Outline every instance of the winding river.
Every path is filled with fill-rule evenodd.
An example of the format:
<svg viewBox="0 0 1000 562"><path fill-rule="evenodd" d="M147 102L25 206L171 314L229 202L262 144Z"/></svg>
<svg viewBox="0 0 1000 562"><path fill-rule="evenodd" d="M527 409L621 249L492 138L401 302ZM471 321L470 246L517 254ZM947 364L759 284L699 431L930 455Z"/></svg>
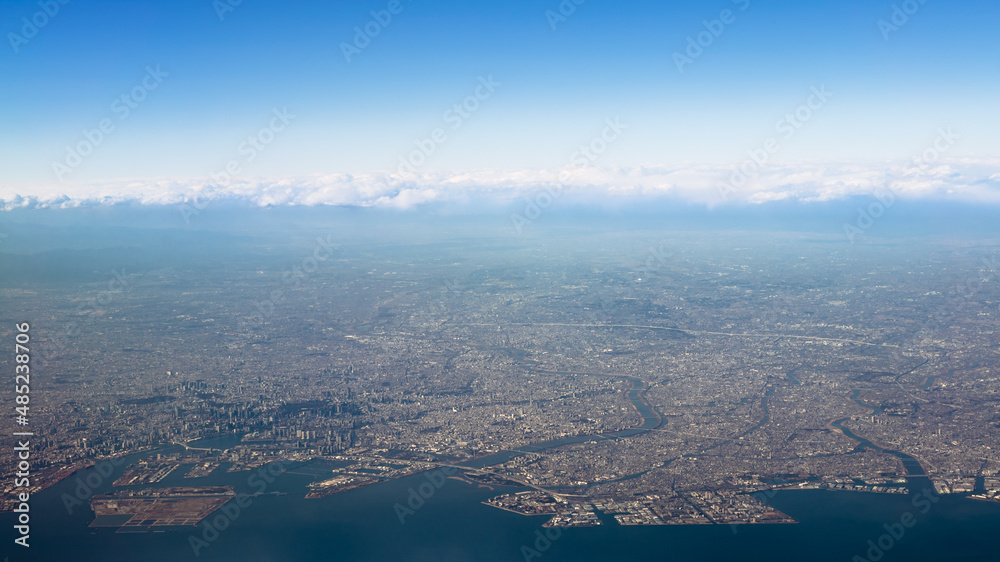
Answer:
<svg viewBox="0 0 1000 562"><path fill-rule="evenodd" d="M639 426L612 432L565 437L523 446L512 450L502 451L459 463L462 467L481 468L501 463L521 454L540 451L556 447L606 438L622 438L634 436L662 426L664 417L648 402L645 393L649 387L645 381L632 376L570 371L548 371L535 368L524 356L524 352L519 350L507 350L508 354L526 371L537 374L574 375L611 377L627 380L633 385L626 395L641 416L643 421Z"/></svg>
<svg viewBox="0 0 1000 562"><path fill-rule="evenodd" d="M831 426L836 428L849 438L858 442L857 451L869 448L892 455L900 459L908 477L915 477L925 481L927 473L917 459L905 453L881 447L866 438L859 436L842 424L851 417L845 417L831 422ZM850 399L860 406L873 411L871 415L879 415L884 411L881 407L868 405L859 399L861 389L853 389ZM930 483L921 481L922 486Z"/></svg>

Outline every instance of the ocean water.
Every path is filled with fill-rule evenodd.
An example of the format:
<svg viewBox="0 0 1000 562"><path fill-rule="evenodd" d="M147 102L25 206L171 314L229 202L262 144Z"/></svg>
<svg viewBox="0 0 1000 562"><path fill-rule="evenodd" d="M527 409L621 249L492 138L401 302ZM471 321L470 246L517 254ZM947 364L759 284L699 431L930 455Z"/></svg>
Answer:
<svg viewBox="0 0 1000 562"><path fill-rule="evenodd" d="M181 560L234 561L506 561L529 560L572 562L622 560L702 561L969 561L996 562L1000 559L995 534L1000 525L1000 504L947 496L915 505L910 496L816 490L778 492L769 502L799 520L799 524L628 527L615 525L556 531L541 528L546 517L526 517L482 505L482 500L517 488L488 489L449 478L439 487L423 486L434 491L401 520L395 505L406 506L411 493L430 481L424 473L319 499L304 500L305 486L314 476L286 472L269 483L248 479L249 473L217 472L203 479L182 479L186 466L172 473L160 486L228 484L248 494L263 489L266 493L255 497L215 535L195 526L161 532L124 533L88 527L93 517L86 502L68 511L64 499L78 493L81 482L97 483L95 493L107 492L124 463L108 478L97 478L96 468L85 470L32 497L30 549L14 546L13 515L5 514L0 518L9 536L1 552L12 560L66 561L75 560L174 562ZM913 517L911 527L899 523L907 513ZM196 553L191 537L203 540Z"/></svg>

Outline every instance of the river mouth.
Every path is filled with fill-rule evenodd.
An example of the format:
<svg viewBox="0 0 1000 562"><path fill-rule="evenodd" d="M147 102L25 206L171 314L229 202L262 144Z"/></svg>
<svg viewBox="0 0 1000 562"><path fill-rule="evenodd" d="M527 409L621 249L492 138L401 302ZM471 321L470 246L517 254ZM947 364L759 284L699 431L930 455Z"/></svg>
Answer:
<svg viewBox="0 0 1000 562"><path fill-rule="evenodd" d="M905 471L911 492L928 487L933 488L925 470L917 459L903 452L885 448L877 445L870 440L858 435L843 424L852 417L847 416L830 422L830 425L840 431L849 438L859 443L854 450L859 451L868 448L889 454L899 459ZM853 389L850 399L860 406L872 411L872 416L881 414L884 410L880 407L867 404L859 399L861 389Z"/></svg>

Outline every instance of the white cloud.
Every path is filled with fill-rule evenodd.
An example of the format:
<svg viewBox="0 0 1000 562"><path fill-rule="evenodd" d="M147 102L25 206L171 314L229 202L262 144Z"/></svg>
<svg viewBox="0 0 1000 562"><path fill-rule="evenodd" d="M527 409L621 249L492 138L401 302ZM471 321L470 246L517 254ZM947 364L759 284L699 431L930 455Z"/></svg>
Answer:
<svg viewBox="0 0 1000 562"><path fill-rule="evenodd" d="M532 197L544 189L562 186L563 200L613 205L657 198L666 198L709 205L741 203L757 204L780 200L810 202L830 201L869 194L888 187L902 200L940 200L992 204L1000 204L1000 159L953 159L926 165L892 163L870 164L845 163L767 164L738 187L732 182L739 165L688 164L671 166L600 167L596 166L543 170L508 170L482 169L453 172L431 171L408 175L386 172L359 174L335 174L273 179L237 179L222 187L208 178L166 179L128 179L99 182L9 186L0 187L1 208L34 207L65 207L125 202L153 205L171 205L193 200L242 200L258 205L352 205L407 209L431 203L504 204ZM720 186L727 186L725 199L720 196Z"/></svg>

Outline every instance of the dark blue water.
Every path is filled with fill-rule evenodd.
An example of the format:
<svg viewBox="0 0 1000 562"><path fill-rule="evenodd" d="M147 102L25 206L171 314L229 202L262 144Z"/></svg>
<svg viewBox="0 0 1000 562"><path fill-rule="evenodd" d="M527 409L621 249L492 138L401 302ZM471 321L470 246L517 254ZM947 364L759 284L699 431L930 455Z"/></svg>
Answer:
<svg viewBox="0 0 1000 562"><path fill-rule="evenodd" d="M150 533L117 533L112 529L90 529L89 480L95 493L105 493L136 455L115 466L110 477L98 477L98 466L81 472L31 498L31 549L13 546L13 515L4 513L0 518L9 536L0 552L15 560L177 561L181 560L240 561L503 561L530 560L579 562L622 560L707 561L851 561L858 555L860 560L997 562L1000 558L993 536L1000 523L1000 505L955 497L925 495L926 478L910 479L910 496L816 490L777 492L768 502L801 522L789 525L730 525L623 527L604 516L605 527L562 530L554 540L542 538L544 517L526 517L482 505L482 500L521 488L488 488L448 479L419 505L412 492L429 481L425 473L320 499L305 500L306 486L316 475L295 472L296 467L269 482L250 479L251 473L224 473L226 465L205 479L183 479L188 467L182 466L158 485L163 486L230 485L243 494L258 493L218 535L205 535L201 526ZM607 436L623 437L661 425L662 417L643 400L643 382L633 378L629 396L644 418L641 426ZM238 435L189 443L195 447L230 447L238 441ZM586 435L523 448L534 450L593 438ZM470 462L468 466L481 466L518 453L508 451ZM87 496L69 512L64 499L82 493ZM401 523L396 507L412 502ZM914 458L909 474L924 474ZM901 518L912 516L913 527L900 526ZM191 543L192 536L202 540L196 553ZM876 446L850 433L863 446ZM767 422L767 394L761 405ZM903 529L898 539L889 533Z"/></svg>
<svg viewBox="0 0 1000 562"><path fill-rule="evenodd" d="M87 527L92 518L89 508L80 508L70 515L59 500L95 469L88 469L33 497L31 549L14 548L11 515L1 516L9 537L2 551L13 560L62 560L143 561L211 560L292 561L307 560L380 561L384 560L471 561L522 560L521 545L533 548L545 517L524 517L478 503L510 488L487 489L450 479L400 522L393 505L407 503L409 491L428 481L425 475L417 475L316 500L303 499L309 476L288 474L278 477L266 491L285 491L291 495L259 495L196 558L189 542L194 528L159 533L127 534ZM1000 505L954 497L942 497L923 514L909 496L811 490L779 492L769 502L801 521L794 525L621 527L616 525L581 529L565 529L537 561L657 560L850 561L855 554L864 557L868 539L875 541L907 512L917 521L882 557L883 562L949 560L998 561L993 535L1000 524ZM252 492L245 473L216 474L204 479L183 479L179 470L162 484L230 484L243 492Z"/></svg>
<svg viewBox="0 0 1000 562"><path fill-rule="evenodd" d="M921 477L926 475L925 470L916 458L902 452L881 447L863 437L859 436L842 424L850 418L842 418L831 423L831 425L839 429L848 437L859 442L857 449L869 448L891 454L900 460L909 478L911 487L918 486L922 487L930 485L929 479ZM859 399L860 389L854 389L850 398L861 407L873 410L872 415L880 415L884 410L880 407L867 404Z"/></svg>

